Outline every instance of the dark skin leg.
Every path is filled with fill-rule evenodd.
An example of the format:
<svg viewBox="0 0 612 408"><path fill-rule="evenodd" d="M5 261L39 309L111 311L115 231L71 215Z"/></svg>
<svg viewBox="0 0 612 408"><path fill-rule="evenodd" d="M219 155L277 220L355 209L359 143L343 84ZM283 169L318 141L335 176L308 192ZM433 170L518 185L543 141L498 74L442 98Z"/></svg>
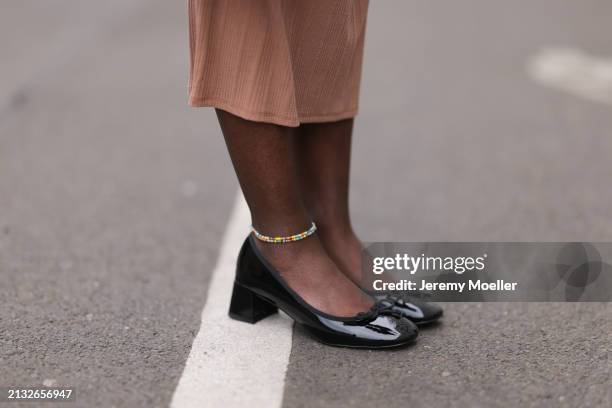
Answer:
<svg viewBox="0 0 612 408"><path fill-rule="evenodd" d="M349 180L353 119L329 123L307 124L300 126L296 143L299 154L297 159L300 184L306 207L318 226L321 242L330 257L347 277L364 288L372 286L362 279L361 264L362 243L353 231L349 211Z"/></svg>
<svg viewBox="0 0 612 408"><path fill-rule="evenodd" d="M297 156L304 154L296 150L295 129L270 124L247 121L217 108L217 116L241 187L251 212L253 226L264 235L291 235L306 230L310 224L311 217L305 207L297 176ZM303 240L284 244L273 244L257 241L258 246L264 256L278 270L289 286L293 289L309 304L321 311L338 316L351 316L369 309L373 303L372 299L364 294L354 283L343 274L324 250L318 235L315 234Z"/></svg>

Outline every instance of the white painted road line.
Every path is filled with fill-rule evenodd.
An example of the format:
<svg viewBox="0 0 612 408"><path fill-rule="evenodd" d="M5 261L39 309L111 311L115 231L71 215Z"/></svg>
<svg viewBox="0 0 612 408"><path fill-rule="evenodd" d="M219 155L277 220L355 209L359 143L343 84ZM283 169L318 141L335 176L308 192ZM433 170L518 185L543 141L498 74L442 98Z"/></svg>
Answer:
<svg viewBox="0 0 612 408"><path fill-rule="evenodd" d="M232 320L227 316L234 278L236 257L240 247L248 232L250 221L248 207L240 193L236 200L221 246L218 262L212 274L206 302L202 314L200 329L194 341L182 375L170 403L172 408L203 407L218 407L229 408L242 406L274 408L281 407L285 376L292 344L292 320L280 314L269 317L253 325Z"/></svg>
<svg viewBox="0 0 612 408"><path fill-rule="evenodd" d="M542 51L534 56L528 63L528 73L532 79L544 85L559 89L584 98L612 105L612 58L596 58L576 49L566 48L557 48Z"/></svg>

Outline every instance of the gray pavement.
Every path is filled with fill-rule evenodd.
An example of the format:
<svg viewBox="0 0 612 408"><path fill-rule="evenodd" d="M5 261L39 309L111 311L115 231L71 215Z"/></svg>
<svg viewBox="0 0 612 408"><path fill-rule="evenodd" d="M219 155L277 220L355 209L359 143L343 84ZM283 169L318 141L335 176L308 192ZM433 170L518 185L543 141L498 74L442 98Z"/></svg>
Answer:
<svg viewBox="0 0 612 408"><path fill-rule="evenodd" d="M185 4L173 5L167 2L94 2L62 1L51 7L32 2L14 1L8 12L2 11L0 48L24 63L1 64L2 102L0 143L0 309L1 384L5 386L40 385L45 379L76 388L77 407L167 407L198 327L209 275L215 263L219 241L238 187L211 112L186 107L187 37ZM19 38L29 32L21 7L27 7L32 23L42 22L35 35Z"/></svg>
<svg viewBox="0 0 612 408"><path fill-rule="evenodd" d="M45 380L77 388L77 406L167 406L198 328L208 280L237 186L212 112L186 107L187 39L185 5L159 1L80 2L64 0L49 3L10 0L0 12L0 304L0 386L40 385ZM535 84L526 75L526 62L544 46L572 46L609 57L611 4L603 0L513 2L464 0L460 2L371 2L361 106L356 128L353 168L353 217L363 240L412 241L612 240L610 175L612 175L612 108ZM391 352L353 351L320 346L295 330L284 395L285 407L395 406L430 407L610 406L612 399L612 306L608 304L447 304L444 324L425 330L416 346Z"/></svg>

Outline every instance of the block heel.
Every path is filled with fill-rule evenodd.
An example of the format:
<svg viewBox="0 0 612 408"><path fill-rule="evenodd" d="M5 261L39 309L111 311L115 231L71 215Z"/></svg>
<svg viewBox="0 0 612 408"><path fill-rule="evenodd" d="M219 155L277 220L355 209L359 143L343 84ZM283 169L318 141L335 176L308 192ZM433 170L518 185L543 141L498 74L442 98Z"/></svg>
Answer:
<svg viewBox="0 0 612 408"><path fill-rule="evenodd" d="M237 282L234 283L229 312L230 317L237 320L253 324L269 316L278 312L278 308L267 301L258 296L249 289L242 286Z"/></svg>

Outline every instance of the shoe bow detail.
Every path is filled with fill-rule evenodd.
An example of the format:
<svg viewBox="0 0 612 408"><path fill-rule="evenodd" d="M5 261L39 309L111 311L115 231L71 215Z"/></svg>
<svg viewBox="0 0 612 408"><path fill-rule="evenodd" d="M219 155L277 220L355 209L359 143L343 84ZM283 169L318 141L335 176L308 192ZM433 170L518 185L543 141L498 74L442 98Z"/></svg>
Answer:
<svg viewBox="0 0 612 408"><path fill-rule="evenodd" d="M394 301L388 298L386 299L382 299L375 302L368 311L358 313L356 317L359 321L372 320L376 319L380 315L386 315L393 316L398 318L402 318L402 313L398 311L394 308Z"/></svg>
<svg viewBox="0 0 612 408"><path fill-rule="evenodd" d="M402 313L402 315L417 324L425 324L437 321L443 314L442 308L437 304L424 301L416 296L411 296L404 294L397 295L386 292L387 293L373 294L374 297L380 300L386 300L394 304L394 311L398 311Z"/></svg>

